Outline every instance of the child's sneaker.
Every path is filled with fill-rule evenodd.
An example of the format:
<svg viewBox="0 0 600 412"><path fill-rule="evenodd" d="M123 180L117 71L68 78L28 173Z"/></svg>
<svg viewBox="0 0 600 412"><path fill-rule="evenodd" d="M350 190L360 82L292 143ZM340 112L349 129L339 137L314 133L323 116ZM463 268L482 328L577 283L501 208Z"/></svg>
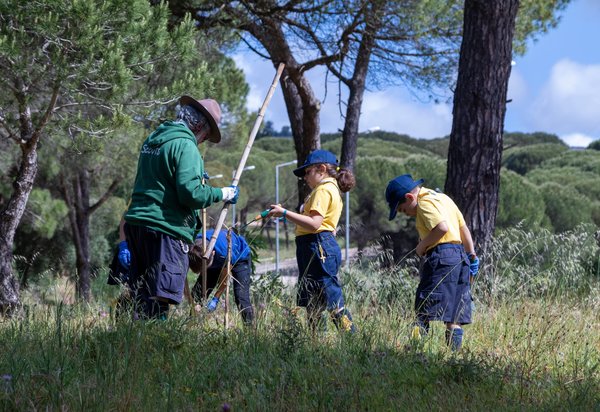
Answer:
<svg viewBox="0 0 600 412"><path fill-rule="evenodd" d="M456 351L460 350L461 346L462 346L463 334L464 333L462 328L456 328L452 329L447 329L445 332L446 343L452 351Z"/></svg>
<svg viewBox="0 0 600 412"><path fill-rule="evenodd" d="M337 329L345 332L356 333L356 328L353 322L350 312L345 308L340 311L332 315L332 319Z"/></svg>

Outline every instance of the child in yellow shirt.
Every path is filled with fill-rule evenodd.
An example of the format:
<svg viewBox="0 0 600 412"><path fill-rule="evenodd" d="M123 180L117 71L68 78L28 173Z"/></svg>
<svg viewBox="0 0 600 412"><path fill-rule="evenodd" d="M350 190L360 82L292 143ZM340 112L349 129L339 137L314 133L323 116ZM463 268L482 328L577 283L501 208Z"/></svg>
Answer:
<svg viewBox="0 0 600 412"><path fill-rule="evenodd" d="M309 324L314 331L318 327L322 311L328 310L336 327L344 331L355 332L355 327L349 310L345 307L341 284L337 275L341 262L341 251L334 235L343 207L341 194L350 191L355 186L355 178L350 170L340 169L336 156L331 152L324 150L316 150L311 152L302 166L294 171L295 175L303 178L312 190L298 213L286 209L279 205L271 205L270 216L279 217L283 216L296 224L296 254L299 270L297 301L298 306L306 307Z"/></svg>
<svg viewBox="0 0 600 412"><path fill-rule="evenodd" d="M412 217L416 217L416 228L419 234L420 240L416 248L416 254L422 257L420 268L420 282L416 290L415 307L418 327L421 333L428 333L430 320L440 320L446 324L446 341L452 350L459 350L462 344L463 334L462 325L471 323L471 303L470 276L476 276L480 262L475 254L473 240L462 214L454 202L445 194L423 187L424 179L414 181L411 175L406 174L397 177L389 182L385 194L390 210L389 220L393 220L398 211Z"/></svg>

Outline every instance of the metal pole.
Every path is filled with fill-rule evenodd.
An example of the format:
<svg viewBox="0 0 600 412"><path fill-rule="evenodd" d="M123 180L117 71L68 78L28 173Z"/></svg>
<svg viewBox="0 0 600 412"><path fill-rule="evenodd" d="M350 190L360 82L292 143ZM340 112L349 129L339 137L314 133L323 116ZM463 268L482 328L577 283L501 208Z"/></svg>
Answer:
<svg viewBox="0 0 600 412"><path fill-rule="evenodd" d="M280 231L279 226L280 223L278 217L275 221L276 231L276 248L275 271L277 276L279 273L280 251L280 246L279 235ZM293 164L297 164L297 160L292 160L294 161L287 162L280 164L276 165L275 170L275 180L276 184L275 193L275 204L279 204L279 168L285 166L291 165Z"/></svg>
<svg viewBox="0 0 600 412"><path fill-rule="evenodd" d="M236 204L232 204L232 220L231 227L233 228L235 227L236 213ZM252 165L244 168L243 171L245 171L254 170L256 166ZM237 170L233 170L232 175L232 179L235 175Z"/></svg>
<svg viewBox="0 0 600 412"><path fill-rule="evenodd" d="M279 275L279 264L280 254L279 231L279 218L275 218L276 234L276 252L275 269L276 275ZM276 165L275 182L276 184L275 203L279 205L279 165Z"/></svg>
<svg viewBox="0 0 600 412"><path fill-rule="evenodd" d="M350 217L349 208L350 207L349 200L349 192L345 192L345 202L346 206L345 211L345 223L346 227L345 238L345 253L346 259L345 264L345 268L348 272L349 268L349 264L350 262L349 255L350 233L350 226L349 221Z"/></svg>

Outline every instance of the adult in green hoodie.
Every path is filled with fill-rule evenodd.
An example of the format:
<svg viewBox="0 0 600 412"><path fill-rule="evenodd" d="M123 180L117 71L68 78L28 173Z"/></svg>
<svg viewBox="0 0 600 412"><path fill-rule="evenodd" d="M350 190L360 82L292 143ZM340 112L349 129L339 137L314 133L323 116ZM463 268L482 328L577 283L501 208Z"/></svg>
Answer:
<svg viewBox="0 0 600 412"><path fill-rule="evenodd" d="M189 248L193 243L198 220L198 210L220 201L235 203L239 192L237 187L214 188L203 183L203 161L197 146L205 140L218 143L222 137L218 126L221 116L219 104L213 99L195 100L187 95L180 98L180 110L175 121L168 121L160 125L144 142L140 151L136 177L129 207L124 217L125 223L126 246L130 252L130 285L134 292L138 313L149 318L166 318L169 304L179 304L182 298L185 281L189 265L188 254Z"/></svg>

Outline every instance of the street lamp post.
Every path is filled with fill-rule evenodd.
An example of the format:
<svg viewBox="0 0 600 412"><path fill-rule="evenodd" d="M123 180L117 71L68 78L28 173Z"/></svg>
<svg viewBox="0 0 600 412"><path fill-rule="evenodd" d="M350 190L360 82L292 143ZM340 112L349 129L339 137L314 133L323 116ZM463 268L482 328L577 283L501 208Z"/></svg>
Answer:
<svg viewBox="0 0 600 412"><path fill-rule="evenodd" d="M232 204L232 225L231 223L232 228L235 227L236 206L235 204L234 204ZM251 166L247 166L243 168L243 172L244 171L254 170L256 166L252 165ZM232 179L235 175L237 170L234 169L232 173Z"/></svg>
<svg viewBox="0 0 600 412"><path fill-rule="evenodd" d="M276 187L275 200L275 204L279 204L279 168L282 167L297 164L297 160L287 162L280 164L275 165L275 183ZM280 245L279 240L279 219L275 219L276 233L276 249L275 270L277 276L279 273Z"/></svg>
<svg viewBox="0 0 600 412"><path fill-rule="evenodd" d="M345 202L346 206L345 211L345 224L346 228L345 233L345 268L348 272L349 268L349 264L350 262L349 255L350 233L350 214L349 210L350 206L349 192L345 192Z"/></svg>

